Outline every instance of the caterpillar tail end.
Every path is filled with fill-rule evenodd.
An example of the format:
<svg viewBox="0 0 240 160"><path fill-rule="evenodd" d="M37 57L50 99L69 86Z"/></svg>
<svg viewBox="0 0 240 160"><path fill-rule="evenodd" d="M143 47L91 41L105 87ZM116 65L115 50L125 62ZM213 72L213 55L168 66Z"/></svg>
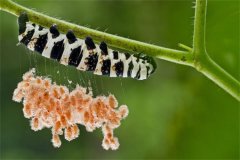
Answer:
<svg viewBox="0 0 240 160"><path fill-rule="evenodd" d="M20 12L20 16L18 18L19 31L19 35L25 32L26 28L26 24L29 20L28 16L26 12L22 12L21 14Z"/></svg>

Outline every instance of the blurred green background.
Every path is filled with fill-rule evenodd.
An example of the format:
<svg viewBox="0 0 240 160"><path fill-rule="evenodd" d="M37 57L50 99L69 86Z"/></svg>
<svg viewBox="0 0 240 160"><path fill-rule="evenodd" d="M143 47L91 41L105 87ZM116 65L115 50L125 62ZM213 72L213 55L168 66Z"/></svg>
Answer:
<svg viewBox="0 0 240 160"><path fill-rule="evenodd" d="M1 85L1 105L0 109L1 117L1 159L75 159L79 158L102 159L158 159L162 158L171 159L239 159L239 115L240 107L238 102L208 79L190 67L183 66L157 59L158 67L156 73L147 80L143 81L128 79L101 77L78 71L71 67L65 67L53 61L45 59L32 52L28 51L24 46L16 46L18 31L16 17L4 12L0 12L0 31ZM16 103L11 100L13 92L22 75L32 67L36 67L39 75L49 75L55 81L73 88L76 83L86 86L92 86L95 95L113 93L119 100L119 104L128 104L130 112L128 117L122 123L121 127L114 131L120 142L120 148L116 151L105 151L101 146L102 136L101 129L89 134L82 126L80 137L68 143L62 136L62 146L58 149L54 148L50 142L51 132L48 128L35 132L30 129L29 120L23 117L22 104ZM117 1L47 0L38 1L22 0L15 0L20 4L55 17L103 31L141 41L172 48L179 49L176 44L181 43L191 46L192 42L193 27L194 5L192 0L170 1L165 0L151 1ZM240 81L239 70L239 38L240 34L239 29L240 2L236 0L209 0L208 6L206 38L208 51L211 57L236 78ZM66 80L72 80L74 84L68 84Z"/></svg>

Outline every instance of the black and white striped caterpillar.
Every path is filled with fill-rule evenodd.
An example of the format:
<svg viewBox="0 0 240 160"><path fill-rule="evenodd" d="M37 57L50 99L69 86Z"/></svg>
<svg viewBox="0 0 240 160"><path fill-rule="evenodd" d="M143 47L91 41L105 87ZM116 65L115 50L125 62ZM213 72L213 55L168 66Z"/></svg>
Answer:
<svg viewBox="0 0 240 160"><path fill-rule="evenodd" d="M61 64L66 65L74 66L78 69L84 71L91 71L97 75L107 75L111 77L131 77L139 80L143 80L147 78L154 72L156 68L156 64L152 57L140 54L119 53L119 52L108 48L106 42L101 42L100 45L95 45L91 37L86 37L84 40L77 38L71 30L68 31L67 34L61 34L58 30L56 25L53 25L48 29L33 23L29 21L28 17L26 13L22 13L18 18L19 30L19 34L18 38L19 42L27 46L28 49L39 52L43 57L54 59L60 62Z"/></svg>

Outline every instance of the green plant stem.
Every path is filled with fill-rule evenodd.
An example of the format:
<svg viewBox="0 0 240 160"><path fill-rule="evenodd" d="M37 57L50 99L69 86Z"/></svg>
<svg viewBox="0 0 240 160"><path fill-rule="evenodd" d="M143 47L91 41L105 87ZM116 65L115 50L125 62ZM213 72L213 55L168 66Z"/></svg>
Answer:
<svg viewBox="0 0 240 160"><path fill-rule="evenodd" d="M129 51L147 54L151 56L156 57L177 63L178 63L191 66L193 65L193 59L192 54L189 54L188 52L171 49L166 48L137 41L125 38L99 31L91 29L81 26L66 22L66 21L56 19L40 13L34 11L24 7L9 0L1 0L1 8L5 11L9 12L17 16L19 16L21 12L25 12L28 14L30 21L41 25L49 28L52 24L56 24L61 32L66 33L69 29L73 30L74 34L78 37L81 38L85 38L86 36L90 36L97 42L104 41L110 46Z"/></svg>
<svg viewBox="0 0 240 160"><path fill-rule="evenodd" d="M196 0L196 8L195 13L194 28L193 45L194 67L200 72L210 79L219 86L234 97L239 101L240 101L240 83L229 74L211 59L206 50L205 43L205 32L207 5L207 0Z"/></svg>
<svg viewBox="0 0 240 160"><path fill-rule="evenodd" d="M50 17L27 8L15 3L10 0L1 0L0 9L10 13L14 15L19 16L21 12L25 12L28 14L30 21L36 23L45 27L49 27L53 24L57 24L59 26L59 30L63 33L65 33L70 29L72 29L76 36L80 38L83 38L87 36L91 36L96 42L104 41L111 46L131 52L143 53L157 58L162 59L176 63L185 65L193 67L200 72L210 79L218 85L235 98L240 101L240 97L239 93L240 89L240 83L229 74L225 71L212 60L207 54L205 47L205 28L207 0L196 0L196 5L194 27L193 46L193 50L185 45L181 44L180 46L188 50L186 51L182 51L163 47L132 40L103 32L95 30L85 27L69 23L65 21Z"/></svg>
<svg viewBox="0 0 240 160"><path fill-rule="evenodd" d="M239 101L240 101L240 86L239 82L235 79L228 73L224 70L217 64L207 55L205 58L206 59L201 59L203 63L201 63L201 67L197 69L220 87L230 94Z"/></svg>
<svg viewBox="0 0 240 160"><path fill-rule="evenodd" d="M207 4L207 0L196 0L195 16L194 21L194 27L193 44L193 52L195 59L200 53L201 55L206 52L205 43L205 30L206 18Z"/></svg>

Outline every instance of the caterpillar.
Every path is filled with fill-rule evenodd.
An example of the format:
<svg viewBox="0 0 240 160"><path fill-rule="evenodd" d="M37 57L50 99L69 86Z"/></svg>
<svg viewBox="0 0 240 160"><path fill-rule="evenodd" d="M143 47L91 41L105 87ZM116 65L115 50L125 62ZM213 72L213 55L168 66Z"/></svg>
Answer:
<svg viewBox="0 0 240 160"><path fill-rule="evenodd" d="M18 18L19 32L18 38L19 42L25 45L29 50L38 52L44 57L56 60L60 63L64 65L75 66L78 70L87 71L91 71L97 75L106 75L110 77L129 77L134 78L138 80L142 80L146 79L154 72L156 68L156 64L152 57L147 56L142 54L137 54L121 53L115 50L109 49L106 43L102 42L98 45L95 44L91 37L87 36L84 40L76 37L71 29L65 34L61 34L58 29L56 25L54 24L48 29L34 23L30 22L27 14L22 12Z"/></svg>

